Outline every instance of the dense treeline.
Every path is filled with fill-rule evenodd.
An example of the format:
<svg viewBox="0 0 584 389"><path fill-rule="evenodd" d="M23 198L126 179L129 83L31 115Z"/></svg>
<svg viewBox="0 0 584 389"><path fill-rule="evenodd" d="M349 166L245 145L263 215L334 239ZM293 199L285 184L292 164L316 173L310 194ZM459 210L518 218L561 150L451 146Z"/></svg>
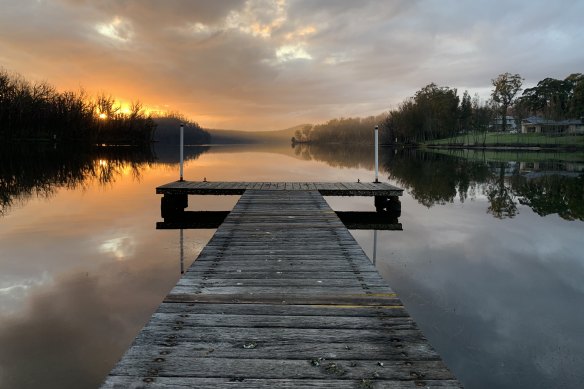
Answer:
<svg viewBox="0 0 584 389"><path fill-rule="evenodd" d="M562 80L550 78L546 78L538 83L535 87L531 88L525 89L521 97L518 98L514 107L516 112L523 116L536 115L555 120L581 118L584 114L584 75L580 73L574 73Z"/></svg>
<svg viewBox="0 0 584 389"><path fill-rule="evenodd" d="M485 134L490 131L506 131L507 121L501 119L512 113L518 119L533 115L553 120L580 118L584 115L584 76L580 73L572 74L563 80L547 78L539 82L535 87L526 89L520 97L516 98L522 87L523 80L519 74L503 73L491 81L493 87L490 99L483 101L476 95L472 98L466 90L460 98L456 88L442 87L432 83L424 87L402 102L397 108L376 117L334 119L319 125L306 125L292 137L292 143L373 143L372 130L376 124L380 126L380 140L382 144L415 144L454 136L458 134L478 133Z"/></svg>
<svg viewBox="0 0 584 389"><path fill-rule="evenodd" d="M478 98L475 99L474 108L466 91L463 97L463 104L460 104L460 100L457 94L457 90L446 87L439 87L434 82L419 90L414 96L405 100L397 109L390 111L383 122L381 139L383 144L391 144L395 142L406 143L417 143L450 136L460 131L463 123L468 127L472 126L479 128L488 125L491 115L490 111L480 106Z"/></svg>
<svg viewBox="0 0 584 389"><path fill-rule="evenodd" d="M34 140L83 141L87 143L128 144L145 144L151 141L155 125L152 119L145 115L142 105L137 102L132 104L128 112L122 112L120 107L112 97L104 95L91 98L84 92L59 92L47 82L31 83L20 76L0 69L0 139L5 141L22 140Z"/></svg>

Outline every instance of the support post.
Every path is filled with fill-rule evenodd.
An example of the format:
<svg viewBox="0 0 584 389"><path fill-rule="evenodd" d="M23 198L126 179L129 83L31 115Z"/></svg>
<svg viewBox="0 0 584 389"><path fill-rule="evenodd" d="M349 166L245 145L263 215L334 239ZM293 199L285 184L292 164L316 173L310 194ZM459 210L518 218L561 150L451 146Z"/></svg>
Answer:
<svg viewBox="0 0 584 389"><path fill-rule="evenodd" d="M161 217L167 221L172 221L181 220L185 214L184 210L188 207L188 194L165 194L161 199Z"/></svg>
<svg viewBox="0 0 584 389"><path fill-rule="evenodd" d="M378 176L378 125L376 125L375 128L374 132L375 148L375 183L379 183Z"/></svg>
<svg viewBox="0 0 584 389"><path fill-rule="evenodd" d="M183 176L183 172L184 166L183 168L184 162L184 124L181 124L180 127L180 181L184 181Z"/></svg>
<svg viewBox="0 0 584 389"><path fill-rule="evenodd" d="M399 217L401 214L401 202L397 196L388 196L390 197L382 196L375 196L374 204L377 212L389 212L392 216Z"/></svg>

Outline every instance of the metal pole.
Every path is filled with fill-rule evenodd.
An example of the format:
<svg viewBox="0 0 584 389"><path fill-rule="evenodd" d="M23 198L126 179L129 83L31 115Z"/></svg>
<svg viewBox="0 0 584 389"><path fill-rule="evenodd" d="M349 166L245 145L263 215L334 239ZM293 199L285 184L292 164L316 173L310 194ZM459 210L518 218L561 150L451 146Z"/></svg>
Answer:
<svg viewBox="0 0 584 389"><path fill-rule="evenodd" d="M184 274L184 239L183 230L181 227L180 232L180 270L181 274Z"/></svg>
<svg viewBox="0 0 584 389"><path fill-rule="evenodd" d="M374 230L374 239L373 256L373 262L374 266L376 264L377 244L377 230Z"/></svg>
<svg viewBox="0 0 584 389"><path fill-rule="evenodd" d="M375 135L375 179L375 183L379 183L378 176L378 131L378 127L376 124L374 133Z"/></svg>
<svg viewBox="0 0 584 389"><path fill-rule="evenodd" d="M180 126L180 181L184 181L183 176L184 153L184 126L182 123Z"/></svg>

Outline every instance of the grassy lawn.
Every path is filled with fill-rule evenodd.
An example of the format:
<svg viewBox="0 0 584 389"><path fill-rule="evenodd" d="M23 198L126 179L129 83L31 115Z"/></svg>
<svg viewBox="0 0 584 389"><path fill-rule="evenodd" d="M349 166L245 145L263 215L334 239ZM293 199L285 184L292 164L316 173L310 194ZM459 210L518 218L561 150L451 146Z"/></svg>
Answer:
<svg viewBox="0 0 584 389"><path fill-rule="evenodd" d="M491 133L470 133L454 137L431 141L424 143L427 145L446 145L469 146L505 146L573 146L584 147L584 135L562 135L558 136L552 135L534 133L522 134L521 133L515 134Z"/></svg>

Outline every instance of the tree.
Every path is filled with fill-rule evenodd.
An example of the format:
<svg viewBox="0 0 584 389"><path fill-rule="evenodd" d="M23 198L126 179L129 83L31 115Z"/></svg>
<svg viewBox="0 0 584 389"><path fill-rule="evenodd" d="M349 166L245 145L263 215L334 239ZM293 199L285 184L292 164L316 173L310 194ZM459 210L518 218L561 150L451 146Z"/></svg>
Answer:
<svg viewBox="0 0 584 389"><path fill-rule="evenodd" d="M309 124L302 126L302 136L304 141L306 142L310 142L311 138L311 132L313 128L313 126Z"/></svg>
<svg viewBox="0 0 584 389"><path fill-rule="evenodd" d="M564 80L571 85L571 89L569 106L569 115L573 118L579 118L584 116L584 75L580 73L576 73L569 76Z"/></svg>
<svg viewBox="0 0 584 389"><path fill-rule="evenodd" d="M436 84L432 83L418 91L414 97L422 123L422 140L430 140L453 135L456 130L456 124L458 120L458 111L459 99L457 95L457 90L446 87L438 87Z"/></svg>
<svg viewBox="0 0 584 389"><path fill-rule="evenodd" d="M459 119L459 98L457 94L457 90L446 87L439 87L432 83L419 90L414 96L407 99L396 109L391 111L386 119L384 128L392 128L392 136L398 137L403 143L420 142L451 136L457 131Z"/></svg>
<svg viewBox="0 0 584 389"><path fill-rule="evenodd" d="M558 120L566 117L569 107L569 103L572 86L570 82L566 80L559 80L548 77L538 83L536 87L525 89L519 101L519 105L524 107L534 114L540 114L547 118Z"/></svg>
<svg viewBox="0 0 584 389"><path fill-rule="evenodd" d="M515 74L513 75L507 72L499 75L497 78L492 80L492 84L494 88L492 92L492 100L501 105L502 127L504 133L506 130L506 119L508 107L511 105L516 94L521 90L522 82L523 80L519 74Z"/></svg>
<svg viewBox="0 0 584 389"><path fill-rule="evenodd" d="M470 125L472 114L472 105L471 98L468 92L465 89L460 106L460 130L468 132Z"/></svg>

